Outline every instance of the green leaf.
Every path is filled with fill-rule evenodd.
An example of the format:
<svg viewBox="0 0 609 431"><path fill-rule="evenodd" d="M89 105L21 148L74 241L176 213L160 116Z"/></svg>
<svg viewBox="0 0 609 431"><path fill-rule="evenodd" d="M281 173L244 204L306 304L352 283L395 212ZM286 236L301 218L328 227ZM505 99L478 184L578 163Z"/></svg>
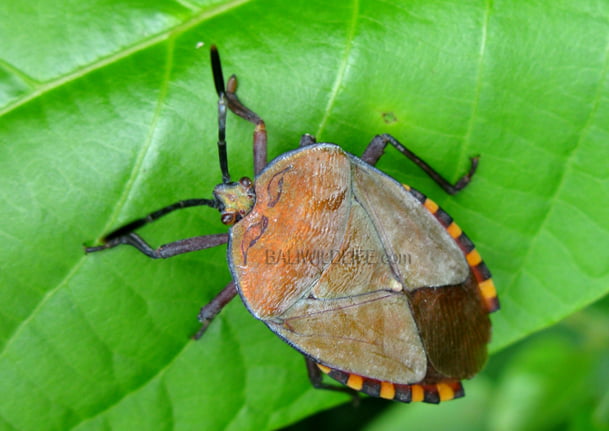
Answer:
<svg viewBox="0 0 609 431"><path fill-rule="evenodd" d="M41 1L34 3L8 1L0 4L0 198L2 213L0 260L0 429L274 429L347 399L344 395L311 390L301 357L251 317L237 299L224 310L199 343L188 339L197 329L196 313L230 280L223 247L152 262L131 248L85 256L81 248L122 224L182 198L207 197L220 178L216 154L216 104L207 51L211 43L219 44L226 73L239 75L241 99L266 120L271 158L295 147L305 131L359 155L375 133L392 133L452 181L467 169L469 156L481 154L480 168L471 186L456 197L446 197L432 182L390 148L378 167L424 192L446 209L472 238L493 273L503 308L494 315L494 351L557 321L606 294L609 289L609 129L609 4L604 0L502 1L318 2L243 1ZM226 231L215 211L199 208L182 211L140 231L154 245L192 236ZM234 177L252 174L251 126L232 116L228 123L230 169Z"/></svg>

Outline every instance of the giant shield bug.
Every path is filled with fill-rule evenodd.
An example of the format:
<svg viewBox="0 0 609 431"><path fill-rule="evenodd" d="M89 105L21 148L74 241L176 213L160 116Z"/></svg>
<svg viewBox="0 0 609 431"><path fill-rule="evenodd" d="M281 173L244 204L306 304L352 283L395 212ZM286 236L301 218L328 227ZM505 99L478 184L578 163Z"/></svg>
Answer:
<svg viewBox="0 0 609 431"><path fill-rule="evenodd" d="M212 46L211 61L216 90L218 94L219 154L223 182L215 187L212 198L179 201L113 231L104 238L103 245L86 248L87 254L127 243L152 258L164 258L228 243L228 262L233 279L199 314L202 328L195 336L199 338L214 317L238 292L249 311L306 358L308 373L314 386L406 402L419 401L434 403L463 396L462 379L472 377L483 365L490 336L489 313L500 308L490 273L471 241L444 211L421 193L399 183L374 167L388 143L414 162L451 195L468 185L478 161L473 157L470 171L453 186L389 134L376 136L359 159L331 143L318 143L309 135L302 136L299 148L284 154L267 164L266 155L267 136L263 120L238 100L236 76L232 76L225 86L218 51ZM222 223L231 226L228 234L206 235L173 242L154 249L133 231L177 209L193 206L207 206L220 210ZM236 182L230 180L226 153L225 124L227 109L256 125L253 141L255 180L244 178ZM322 371L349 388L322 383Z"/></svg>

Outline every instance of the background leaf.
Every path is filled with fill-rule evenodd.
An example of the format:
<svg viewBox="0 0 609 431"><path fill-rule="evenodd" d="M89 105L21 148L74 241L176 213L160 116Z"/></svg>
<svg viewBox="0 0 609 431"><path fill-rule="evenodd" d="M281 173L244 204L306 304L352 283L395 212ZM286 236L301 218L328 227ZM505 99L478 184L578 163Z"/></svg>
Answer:
<svg viewBox="0 0 609 431"><path fill-rule="evenodd" d="M500 293L502 311L494 315L493 352L556 322L606 294L609 289L609 132L609 4L604 0L498 1L387 2L364 0L346 3L253 1L62 1L0 3L0 201L3 215L0 284L0 429L274 429L345 400L341 395L311 390L301 358L250 316L238 300L228 306L199 343L188 338L197 328L196 311L230 280L223 248L189 254L161 262L149 260L129 248L84 257L81 247L123 223L179 199L208 196L220 178L216 157L216 108L207 50L211 43L219 44L226 72L239 75L241 98L266 120L272 158L296 146L305 131L359 155L375 133L388 132L399 138L452 181L467 169L470 155L481 154L481 165L472 186L455 198L445 196L431 181L390 149L378 166L401 181L414 185L444 207L471 236L491 269ZM216 212L203 208L183 211L141 231L154 244L225 230ZM228 127L230 167L234 177L251 174L251 126L231 116Z"/></svg>

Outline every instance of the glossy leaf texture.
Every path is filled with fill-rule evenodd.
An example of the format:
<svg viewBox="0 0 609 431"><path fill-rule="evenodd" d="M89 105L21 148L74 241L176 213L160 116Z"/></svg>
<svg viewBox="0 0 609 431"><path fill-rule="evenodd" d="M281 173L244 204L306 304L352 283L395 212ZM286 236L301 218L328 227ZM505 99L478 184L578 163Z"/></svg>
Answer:
<svg viewBox="0 0 609 431"><path fill-rule="evenodd" d="M236 299L210 327L202 341L192 341L198 309L230 280L223 246L162 261L151 261L128 247L85 257L82 244L92 244L113 228L180 199L211 196L212 187L221 180L216 153L216 102L208 57L209 44L218 44L227 74L238 74L241 99L267 121L271 158L297 146L300 135L307 132L359 155L375 133L392 133L452 181L468 169L468 156L481 155L480 168L470 187L455 197L446 196L432 181L389 147L378 166L394 177L423 191L449 212L474 241L494 275L503 308L494 315L493 351L558 321L609 292L609 4L605 0L511 1L462 0L391 2L368 0L341 2L257 0L211 1L41 1L34 3L8 1L0 4L0 241L0 429L41 430L152 429L260 430L277 428L324 408L347 401L344 395L311 390L301 356L254 320ZM202 207L171 215L140 231L154 245L192 236L226 231L216 211ZM236 178L252 174L251 126L231 115L228 122L230 172Z"/></svg>

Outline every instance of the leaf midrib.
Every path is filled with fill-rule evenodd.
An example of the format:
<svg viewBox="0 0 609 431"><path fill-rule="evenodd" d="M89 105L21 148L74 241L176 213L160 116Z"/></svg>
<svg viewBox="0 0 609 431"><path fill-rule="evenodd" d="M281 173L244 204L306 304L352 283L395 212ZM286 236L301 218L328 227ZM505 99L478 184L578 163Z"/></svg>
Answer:
<svg viewBox="0 0 609 431"><path fill-rule="evenodd" d="M194 15L189 19L175 26L170 27L159 33L150 37L142 39L141 41L124 49L96 61L85 66L78 68L71 73L67 74L46 82L36 87L29 93L23 97L17 98L7 105L0 109L0 116L3 116L35 99L48 93L61 86L78 79L139 52L149 48L172 37L176 37L192 28L197 26L203 22L250 2L251 0L233 0L226 3L210 9L203 10L199 8L200 12ZM30 84L31 84L32 78L24 79L28 76L21 72L17 73L12 67L13 71Z"/></svg>

